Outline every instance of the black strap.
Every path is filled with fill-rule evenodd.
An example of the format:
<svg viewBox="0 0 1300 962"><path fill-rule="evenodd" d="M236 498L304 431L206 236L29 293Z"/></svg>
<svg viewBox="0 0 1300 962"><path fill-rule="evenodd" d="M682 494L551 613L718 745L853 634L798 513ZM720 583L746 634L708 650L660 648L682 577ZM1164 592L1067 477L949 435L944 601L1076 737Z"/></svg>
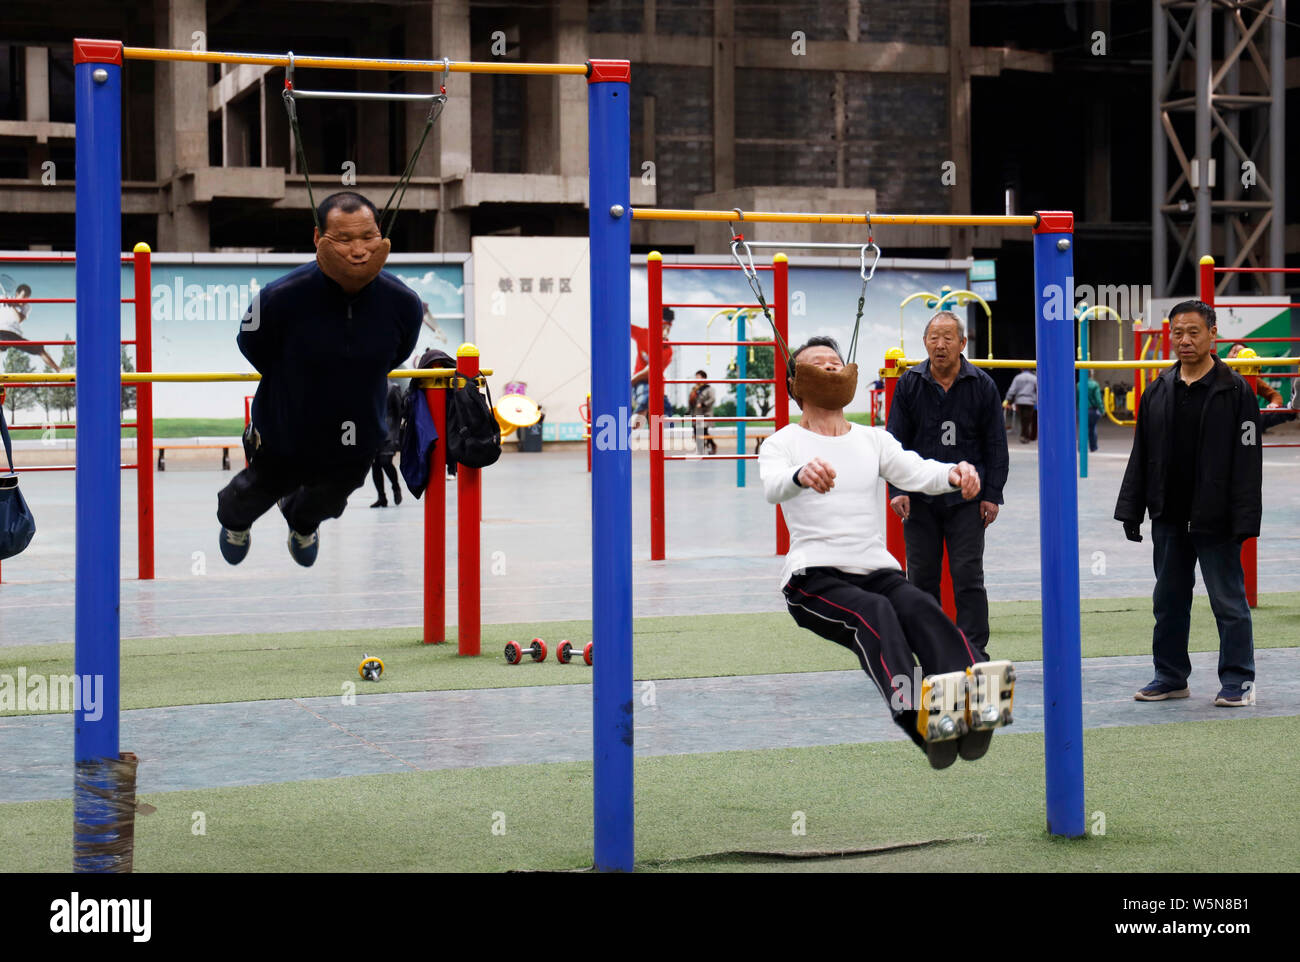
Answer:
<svg viewBox="0 0 1300 962"><path fill-rule="evenodd" d="M3 435L3 441L10 474L14 474L12 458L12 450L10 436L6 420L3 413L3 404L0 402L0 431Z"/></svg>
<svg viewBox="0 0 1300 962"><path fill-rule="evenodd" d="M438 94L433 97L422 134L402 174L393 189L379 217L378 225L383 237L389 236L416 165L421 155L429 133L438 120L447 100L445 81L450 69L448 61L444 60L443 81L440 85ZM289 56L290 62L282 95L292 131L298 163L304 177L315 226L320 233L324 234L324 227L321 223L315 203L296 110L296 102L292 87L293 55L290 51Z"/></svg>

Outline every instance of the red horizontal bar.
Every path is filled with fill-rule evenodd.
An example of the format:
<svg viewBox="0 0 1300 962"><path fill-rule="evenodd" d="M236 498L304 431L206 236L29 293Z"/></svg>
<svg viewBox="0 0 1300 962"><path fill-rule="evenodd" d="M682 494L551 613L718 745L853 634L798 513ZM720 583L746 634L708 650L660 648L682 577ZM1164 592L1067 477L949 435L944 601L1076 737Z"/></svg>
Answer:
<svg viewBox="0 0 1300 962"><path fill-rule="evenodd" d="M738 264L725 265L681 264L672 264L664 263L661 268L666 269L699 270L739 270ZM766 270L770 271L775 268L771 265L756 265L754 270Z"/></svg>
<svg viewBox="0 0 1300 962"><path fill-rule="evenodd" d="M1226 274L1229 273L1300 273L1300 268L1244 268L1240 267L1236 268L1226 267L1225 268L1215 267L1213 272Z"/></svg>
<svg viewBox="0 0 1300 962"><path fill-rule="evenodd" d="M775 341L663 341L664 346L741 346L746 345L750 346L775 347Z"/></svg>
<svg viewBox="0 0 1300 962"><path fill-rule="evenodd" d="M1245 338L1216 338L1214 343L1259 342L1300 342L1300 337L1249 337Z"/></svg>
<svg viewBox="0 0 1300 962"><path fill-rule="evenodd" d="M716 416L674 416L661 418L661 421L672 421L676 422L697 421L724 422L745 422L764 421L769 422L774 421L772 417L757 416L741 417L734 416L730 417Z"/></svg>
<svg viewBox="0 0 1300 962"><path fill-rule="evenodd" d="M663 303L661 307L686 308L713 308L717 309L736 308L747 308L760 309L759 305L755 303L750 304L740 303L707 304L689 303Z"/></svg>
<svg viewBox="0 0 1300 962"><path fill-rule="evenodd" d="M774 379L750 379L713 379L707 382L711 384L742 384L746 383L767 384L772 384L776 383ZM663 384L698 384L699 382L694 379L664 379Z"/></svg>
<svg viewBox="0 0 1300 962"><path fill-rule="evenodd" d="M56 466L33 466L15 467L15 472L72 471L76 471L76 465L58 465ZM122 469L135 469L139 466L134 463L129 463L118 466Z"/></svg>
<svg viewBox="0 0 1300 962"><path fill-rule="evenodd" d="M32 304L72 304L76 303L75 298L6 298L0 300L0 304L6 304L6 305L27 303ZM135 303L134 298L122 298L120 303Z"/></svg>
<svg viewBox="0 0 1300 962"><path fill-rule="evenodd" d="M1300 448L1300 443L1273 443L1271 444L1262 444L1261 448Z"/></svg>
<svg viewBox="0 0 1300 962"><path fill-rule="evenodd" d="M1293 308L1300 307L1300 303L1255 303L1233 302L1220 302L1216 301L1212 306L1216 309L1222 307L1230 307L1247 308L1251 307L1260 308Z"/></svg>
<svg viewBox="0 0 1300 962"><path fill-rule="evenodd" d="M63 429L76 429L76 423L59 422L46 425L9 425L9 430L44 430L51 428L56 430ZM126 428L135 428L139 426L136 422L122 422L119 427Z"/></svg>
<svg viewBox="0 0 1300 962"><path fill-rule="evenodd" d="M727 454L725 455L666 456L664 456L664 460L669 461L688 460L692 461L713 460L743 460L756 459L759 455L735 455Z"/></svg>
<svg viewBox="0 0 1300 962"><path fill-rule="evenodd" d="M0 340L0 347L7 346L35 345L38 346L71 346L76 344L76 340L28 340L14 341ZM121 345L136 345L136 340L134 339L120 341Z"/></svg>
<svg viewBox="0 0 1300 962"><path fill-rule="evenodd" d="M52 255L48 256L38 255L0 255L0 262L49 262L54 263L75 262L75 255L58 256ZM121 263L128 263L133 261L133 255L121 255Z"/></svg>

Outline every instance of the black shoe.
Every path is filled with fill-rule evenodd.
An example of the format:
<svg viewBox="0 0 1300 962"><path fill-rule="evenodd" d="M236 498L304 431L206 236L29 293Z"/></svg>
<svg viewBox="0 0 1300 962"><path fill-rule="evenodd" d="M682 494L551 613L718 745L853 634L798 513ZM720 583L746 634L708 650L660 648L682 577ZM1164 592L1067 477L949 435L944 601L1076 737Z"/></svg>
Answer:
<svg viewBox="0 0 1300 962"><path fill-rule="evenodd" d="M987 752L993 736L993 729L985 729L983 730L973 730L957 740L959 754L962 759L968 761L973 761L983 757Z"/></svg>
<svg viewBox="0 0 1300 962"><path fill-rule="evenodd" d="M223 526L220 535L219 544L222 556L230 565L237 565L245 558L249 550L251 537L251 529L246 529L239 531L228 529Z"/></svg>
<svg viewBox="0 0 1300 962"><path fill-rule="evenodd" d="M388 506L388 502L382 499L375 502L370 505L371 508L384 508Z"/></svg>
<svg viewBox="0 0 1300 962"><path fill-rule="evenodd" d="M960 739L949 739L944 741L926 742L925 747L926 754L932 768L937 769L943 769L952 765L958 756L959 744Z"/></svg>
<svg viewBox="0 0 1300 962"><path fill-rule="evenodd" d="M394 486L394 505L401 505L403 499L400 487L398 486Z"/></svg>

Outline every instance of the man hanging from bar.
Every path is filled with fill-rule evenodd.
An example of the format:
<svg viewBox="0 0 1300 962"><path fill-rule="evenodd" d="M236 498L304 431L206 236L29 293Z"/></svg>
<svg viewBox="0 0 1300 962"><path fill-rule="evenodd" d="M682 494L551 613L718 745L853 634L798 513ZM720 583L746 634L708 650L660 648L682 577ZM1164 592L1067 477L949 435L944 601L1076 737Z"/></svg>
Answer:
<svg viewBox="0 0 1300 962"><path fill-rule="evenodd" d="M392 244L380 233L378 209L358 192L342 191L323 199L317 211L316 260L265 286L255 297L236 337L240 350L262 377L252 405L251 421L244 438L250 465L217 494L221 554L231 564L239 564L249 552L251 524L276 503L289 526L288 550L298 565L311 566L317 558L320 522L343 514L349 494L362 485L387 433L385 410L389 373L414 352L424 312L419 296L394 275L382 271Z"/></svg>
<svg viewBox="0 0 1300 962"><path fill-rule="evenodd" d="M956 464L927 460L903 447L886 430L848 422L843 412L856 393L857 365L844 363L834 339L816 336L789 354L788 373L791 395L803 411L801 422L776 431L760 448L759 466L768 502L781 504L792 541L781 576L787 607L797 624L850 649L887 701L894 720L926 754L933 768L946 768L959 756L974 761L987 753L994 728L1009 723L1014 672L1010 662L987 662L947 617L934 597L907 581L885 545L884 483L935 496L958 491L968 502L981 492L977 469L965 460Z"/></svg>

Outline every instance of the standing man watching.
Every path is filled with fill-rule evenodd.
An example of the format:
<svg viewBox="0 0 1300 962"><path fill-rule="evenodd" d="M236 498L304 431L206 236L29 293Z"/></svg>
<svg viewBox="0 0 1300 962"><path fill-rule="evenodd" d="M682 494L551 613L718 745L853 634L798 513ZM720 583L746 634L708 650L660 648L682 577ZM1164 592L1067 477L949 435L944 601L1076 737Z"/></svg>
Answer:
<svg viewBox="0 0 1300 962"><path fill-rule="evenodd" d="M317 558L320 521L342 515L350 493L361 486L387 435L388 372L399 367L415 348L424 312L419 296L396 276L381 271L391 246L380 232L376 207L359 193L343 191L323 199L316 214L325 231L315 230L316 260L294 270L259 290L239 328L237 346L261 376L244 441L250 465L217 494L221 553L230 564L239 564L249 551L252 523L277 503L289 527L288 550L298 565L311 566Z"/></svg>
<svg viewBox="0 0 1300 962"><path fill-rule="evenodd" d="M690 392L688 407L690 417L707 418L713 414L715 403L714 391L707 381L707 371L697 370L695 374L697 382ZM707 453L716 454L716 444L709 434L709 421L692 421L697 454Z"/></svg>
<svg viewBox="0 0 1300 962"><path fill-rule="evenodd" d="M933 495L890 488L890 507L904 522L908 580L940 601L943 550L947 546L957 611L956 623L972 647L986 658L989 635L988 603L983 570L985 530L998 515L1008 474L1009 456L999 393L993 379L969 363L962 354L967 342L962 321L952 312L942 311L931 317L923 336L929 360L905 372L898 382L885 429L904 447L929 460L972 463L980 478L980 500L964 500L959 493Z"/></svg>
<svg viewBox="0 0 1300 962"><path fill-rule="evenodd" d="M1253 389L1215 355L1216 311L1197 299L1179 303L1170 310L1170 337L1179 361L1156 378L1141 400L1133 447L1114 513L1131 541L1141 542L1140 525L1146 512L1151 515L1155 570L1153 651L1155 678L1134 696L1139 702L1188 698L1191 667L1188 651L1192 594L1198 560L1216 621L1220 640L1218 706L1237 707L1255 704L1252 618L1246 596L1240 555L1242 542L1259 534L1262 504L1262 454L1258 408Z"/></svg>
<svg viewBox="0 0 1300 962"><path fill-rule="evenodd" d="M1004 407L1014 406L1020 427L1020 443L1030 443L1037 440L1037 386L1036 375L1032 370L1023 369L1013 380L1008 391Z"/></svg>

